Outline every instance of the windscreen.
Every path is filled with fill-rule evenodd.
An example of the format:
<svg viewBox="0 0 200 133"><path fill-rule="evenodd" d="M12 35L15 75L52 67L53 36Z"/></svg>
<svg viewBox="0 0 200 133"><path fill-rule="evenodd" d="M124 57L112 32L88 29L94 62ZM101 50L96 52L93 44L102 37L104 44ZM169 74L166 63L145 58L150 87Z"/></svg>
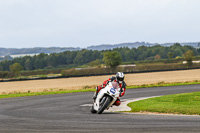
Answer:
<svg viewBox="0 0 200 133"><path fill-rule="evenodd" d="M116 82L112 82L112 85L114 89L118 89L119 88L119 84Z"/></svg>

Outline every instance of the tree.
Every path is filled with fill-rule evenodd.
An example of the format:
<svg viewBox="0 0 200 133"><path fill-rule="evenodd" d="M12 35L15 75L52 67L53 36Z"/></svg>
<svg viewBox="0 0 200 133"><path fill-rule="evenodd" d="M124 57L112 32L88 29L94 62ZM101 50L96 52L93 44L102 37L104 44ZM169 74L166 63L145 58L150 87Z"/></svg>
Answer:
<svg viewBox="0 0 200 133"><path fill-rule="evenodd" d="M167 56L169 59L173 58L174 54L173 52L169 52L168 51Z"/></svg>
<svg viewBox="0 0 200 133"><path fill-rule="evenodd" d="M192 50L188 50L184 55L185 58L187 62L188 67L192 66L193 63L192 62L194 58L194 52Z"/></svg>
<svg viewBox="0 0 200 133"><path fill-rule="evenodd" d="M122 59L120 53L116 51L108 51L104 53L104 55L103 60L106 65L106 66L115 67L121 63Z"/></svg>
<svg viewBox="0 0 200 133"><path fill-rule="evenodd" d="M45 57L48 57L48 54L40 53L39 55L35 56L34 57L34 62L33 60L34 64L34 68L37 69L44 69L47 65L46 66L46 61Z"/></svg>
<svg viewBox="0 0 200 133"><path fill-rule="evenodd" d="M79 51L75 58L74 57L74 61L72 61L76 64L82 65L83 64L88 63L93 60L90 60L94 58L92 56L92 52L93 51L84 49L80 51Z"/></svg>
<svg viewBox="0 0 200 133"><path fill-rule="evenodd" d="M33 70L33 66L34 66L31 60L32 59L26 59L25 63L24 64L25 69L28 70Z"/></svg>
<svg viewBox="0 0 200 133"><path fill-rule="evenodd" d="M14 63L14 64L9 66L9 68L14 77L20 76L20 72L23 68L20 63Z"/></svg>
<svg viewBox="0 0 200 133"><path fill-rule="evenodd" d="M96 59L96 60L89 63L90 66L95 67L99 67L101 65L101 61L98 59Z"/></svg>

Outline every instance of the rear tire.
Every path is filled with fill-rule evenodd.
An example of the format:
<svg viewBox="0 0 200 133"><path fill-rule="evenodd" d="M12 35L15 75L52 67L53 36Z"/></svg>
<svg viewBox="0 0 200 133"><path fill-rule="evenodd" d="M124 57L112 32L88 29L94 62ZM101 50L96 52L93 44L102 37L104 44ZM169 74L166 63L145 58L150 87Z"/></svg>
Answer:
<svg viewBox="0 0 200 133"><path fill-rule="evenodd" d="M109 96L103 96L106 98L105 102L101 105L100 106L98 111L96 112L99 114L100 114L108 107L111 102L112 98Z"/></svg>

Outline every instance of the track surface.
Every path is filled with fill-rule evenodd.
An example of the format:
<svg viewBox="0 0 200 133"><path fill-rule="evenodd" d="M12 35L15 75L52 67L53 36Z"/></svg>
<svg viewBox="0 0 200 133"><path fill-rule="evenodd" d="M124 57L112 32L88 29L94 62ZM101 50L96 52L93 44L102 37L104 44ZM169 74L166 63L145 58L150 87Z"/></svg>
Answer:
<svg viewBox="0 0 200 133"><path fill-rule="evenodd" d="M153 133L158 132L171 132L169 133L178 132L190 133L193 132L200 132L200 116L188 116L166 115L158 115L136 114L114 113L110 113L106 112L100 115L96 114L91 114L88 107L84 107L79 105L87 104L91 104L92 101L91 98L93 94L92 92L87 92L85 93L63 94L56 95L42 96L36 96L16 98L4 99L0 99L0 132L3 133L28 133L43 132L47 133L62 132L80 132L84 133L95 132L121 133L132 132L149 132ZM126 94L122 99L144 97L164 95L181 93L190 92L200 91L200 85L190 85L188 86L164 87L151 88L133 89L126 90Z"/></svg>

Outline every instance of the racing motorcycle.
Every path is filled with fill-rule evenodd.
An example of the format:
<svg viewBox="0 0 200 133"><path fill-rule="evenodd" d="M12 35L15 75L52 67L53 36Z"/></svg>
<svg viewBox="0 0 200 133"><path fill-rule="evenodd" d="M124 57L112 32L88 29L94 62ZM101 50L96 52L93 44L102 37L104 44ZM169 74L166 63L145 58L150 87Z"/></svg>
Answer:
<svg viewBox="0 0 200 133"><path fill-rule="evenodd" d="M100 90L100 92L98 94L96 99L95 99L93 104L91 108L90 109L91 113L95 113L100 114L106 109L109 109L114 104L117 99L118 96L119 98L120 92L120 88L118 83L116 82L109 82L105 88Z"/></svg>

